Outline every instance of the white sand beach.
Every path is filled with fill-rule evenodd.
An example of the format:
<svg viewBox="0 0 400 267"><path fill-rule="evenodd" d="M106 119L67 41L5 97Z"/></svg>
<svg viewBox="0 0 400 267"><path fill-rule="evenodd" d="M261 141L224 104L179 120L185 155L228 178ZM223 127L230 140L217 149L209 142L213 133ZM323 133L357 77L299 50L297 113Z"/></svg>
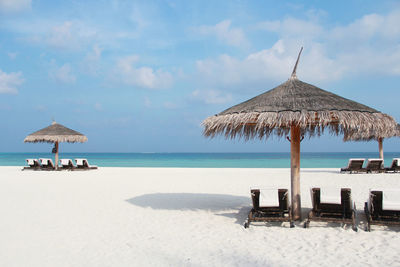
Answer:
<svg viewBox="0 0 400 267"><path fill-rule="evenodd" d="M311 207L309 188L313 186L335 185L343 187L350 187L358 210L358 232L354 232L350 226L311 222L310 228L304 229L299 221L292 230L288 224L251 225L249 229L244 229L243 224L251 207L250 187L282 186L290 189L290 169L230 169L160 168L104 168L94 171L68 172L23 171L17 167L0 167L0 266L224 266L359 266L363 265L400 266L400 236L398 227L373 226L371 232L364 232L365 221L363 206L367 198L369 188L391 188L400 187L400 174L340 174L338 169L301 169L301 184L303 216Z"/></svg>

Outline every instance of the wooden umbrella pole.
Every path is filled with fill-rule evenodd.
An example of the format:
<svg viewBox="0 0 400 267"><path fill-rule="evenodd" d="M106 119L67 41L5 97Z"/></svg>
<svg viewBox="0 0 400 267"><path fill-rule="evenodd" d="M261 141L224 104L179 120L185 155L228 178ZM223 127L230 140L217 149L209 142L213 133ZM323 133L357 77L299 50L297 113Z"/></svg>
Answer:
<svg viewBox="0 0 400 267"><path fill-rule="evenodd" d="M292 124L291 129L291 196L292 214L293 220L301 220L301 209L300 186L300 127Z"/></svg>
<svg viewBox="0 0 400 267"><path fill-rule="evenodd" d="M55 167L57 171L58 168L58 160L59 156L58 153L58 148L59 144L57 141L55 144L56 153L55 154Z"/></svg>
<svg viewBox="0 0 400 267"><path fill-rule="evenodd" d="M383 138L379 137L381 138L378 138L379 148L379 156L382 160L384 158L383 151Z"/></svg>

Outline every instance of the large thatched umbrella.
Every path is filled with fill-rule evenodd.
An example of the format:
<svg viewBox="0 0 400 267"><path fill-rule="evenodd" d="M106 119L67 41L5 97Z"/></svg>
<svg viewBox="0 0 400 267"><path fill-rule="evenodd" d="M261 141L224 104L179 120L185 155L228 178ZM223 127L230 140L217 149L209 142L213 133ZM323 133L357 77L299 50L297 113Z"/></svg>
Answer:
<svg viewBox="0 0 400 267"><path fill-rule="evenodd" d="M203 121L204 128L204 136L213 137L219 134L224 134L227 138L242 137L248 139L257 137L261 139L274 133L281 137L290 133L291 149L291 196L293 216L296 220L301 218L300 183L300 140L302 135L320 135L326 127L335 134L344 133L355 130L373 131L380 133L391 131L397 126L393 118L374 109L323 90L317 87L299 80L296 75L296 70L301 50L290 78L282 84L268 91L249 100L234 106L216 115L209 117Z"/></svg>
<svg viewBox="0 0 400 267"><path fill-rule="evenodd" d="M52 125L35 132L27 136L24 140L24 142L40 142L55 143L55 162L56 170L58 167L58 148L60 142L67 142L71 143L80 142L82 143L87 141L87 137L79 132L75 131L53 121Z"/></svg>
<svg viewBox="0 0 400 267"><path fill-rule="evenodd" d="M350 132L345 134L343 139L345 142L350 141L367 141L376 140L378 141L379 149L379 156L382 160L384 158L383 149L383 139L385 138L396 137L394 136L400 137L400 123L399 125L398 123L396 128L393 132L379 133L363 131Z"/></svg>

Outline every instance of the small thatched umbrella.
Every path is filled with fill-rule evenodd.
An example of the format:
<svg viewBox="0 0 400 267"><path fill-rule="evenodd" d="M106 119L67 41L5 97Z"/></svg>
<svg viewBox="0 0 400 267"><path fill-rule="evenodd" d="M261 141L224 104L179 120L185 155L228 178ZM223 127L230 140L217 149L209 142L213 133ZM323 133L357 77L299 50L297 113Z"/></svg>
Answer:
<svg viewBox="0 0 400 267"><path fill-rule="evenodd" d="M53 121L52 125L35 132L27 136L24 140L24 142L31 142L35 143L40 142L55 143L55 162L56 170L58 167L58 148L60 142L67 142L71 143L80 142L82 143L87 141L87 137L79 132L75 131Z"/></svg>
<svg viewBox="0 0 400 267"><path fill-rule="evenodd" d="M301 53L301 49L291 76L289 80L273 89L242 103L234 106L216 115L209 117L203 121L204 128L204 136L213 137L219 134L224 134L227 138L242 137L248 139L257 137L261 139L274 133L282 137L290 132L291 150L291 196L293 216L295 220L301 219L300 182L300 146L301 136L306 134L310 136L319 135L327 128L335 134L358 130L374 131L380 133L391 132L397 125L393 118L374 109L323 90L317 87L299 80L296 75L296 69Z"/></svg>
<svg viewBox="0 0 400 267"><path fill-rule="evenodd" d="M383 139L385 138L396 137L394 136L400 137L400 124L397 124L397 125L396 129L392 132L381 133L379 134L372 132L368 132L364 131L364 132L359 131L351 133L347 133L345 134L343 139L345 142L350 141L366 141L377 140L379 145L379 156L382 160L384 158L383 149Z"/></svg>

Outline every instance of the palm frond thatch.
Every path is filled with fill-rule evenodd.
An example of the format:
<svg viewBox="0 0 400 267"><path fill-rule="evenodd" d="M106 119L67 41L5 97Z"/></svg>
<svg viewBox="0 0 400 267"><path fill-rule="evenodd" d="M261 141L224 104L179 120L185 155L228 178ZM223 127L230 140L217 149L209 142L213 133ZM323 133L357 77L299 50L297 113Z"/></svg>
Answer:
<svg viewBox="0 0 400 267"><path fill-rule="evenodd" d="M47 127L33 133L27 136L24 140L24 142L34 142L32 143L41 142L53 143L60 142L67 142L71 143L80 142L82 143L88 140L86 136L78 132L68 128L60 124L54 122L53 124Z"/></svg>
<svg viewBox="0 0 400 267"><path fill-rule="evenodd" d="M292 125L299 126L303 134L314 135L320 135L326 127L334 134L344 134L359 131L375 132L381 135L387 135L394 131L397 124L393 118L374 109L331 93L297 79L295 74L289 80L273 89L240 104L234 106L216 115L207 118L203 121L204 129L204 136L213 137L219 134L224 134L227 138L242 137L246 139L256 138L266 138L273 133L279 136L288 134Z"/></svg>
<svg viewBox="0 0 400 267"><path fill-rule="evenodd" d="M377 140L381 138L400 137L400 124L397 124L397 126L395 130L391 132L386 132L386 134L373 132L374 131L355 131L347 132L344 136L343 141L347 142L348 141L366 141Z"/></svg>

